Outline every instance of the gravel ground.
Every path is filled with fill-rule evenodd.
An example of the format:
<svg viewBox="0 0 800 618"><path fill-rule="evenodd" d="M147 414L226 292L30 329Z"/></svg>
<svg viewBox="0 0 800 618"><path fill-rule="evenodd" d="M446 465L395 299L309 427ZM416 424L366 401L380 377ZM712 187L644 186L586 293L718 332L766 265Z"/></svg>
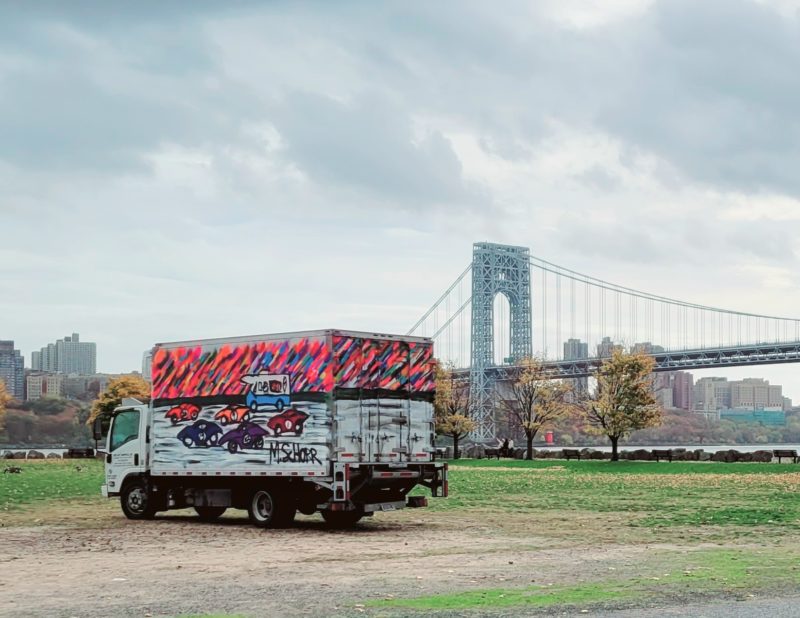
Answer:
<svg viewBox="0 0 800 618"><path fill-rule="evenodd" d="M639 608L621 611L621 610L594 612L590 615L600 618L666 618L681 617L704 618L797 618L800 614L800 597L795 596L787 597L768 599L750 599L742 601L718 601L706 603L695 603L677 606L652 608Z"/></svg>
<svg viewBox="0 0 800 618"><path fill-rule="evenodd" d="M169 616L211 612L240 613L247 616L361 615L365 610L358 605L368 599L440 593L479 588L574 581L607 573L608 560L635 568L636 558L647 549L641 546L576 549L567 553L557 548L547 548L546 541L531 534L520 539L474 519L458 519L446 514L406 512L376 517L349 531L327 531L318 518L301 518L293 529L266 531L254 528L243 518L226 518L209 525L191 517L169 515L150 522L130 522L117 515L106 527L49 526L0 528L0 617L26 617Z"/></svg>
<svg viewBox="0 0 800 618"><path fill-rule="evenodd" d="M30 520L17 515L0 520L0 618L159 617L214 613L240 614L249 618L281 616L402 616L403 610L372 609L362 605L370 599L401 598L479 589L510 588L636 578L654 551L679 552L691 548L662 544L622 544L593 531L593 545L535 535L545 523L525 517L499 522L487 514L408 510L368 519L351 531L328 531L319 517L299 517L296 527L285 530L261 530L251 526L242 512L233 511L217 523L204 523L186 512L173 512L149 522L127 521L111 503L58 510L42 506ZM637 609L588 609L588 615L632 617L679 616L742 618L765 615L798 616L796 598L770 600L747 597L740 601L703 603L695 596L660 600L667 607L651 608L645 599ZM492 616L544 615L551 616L587 615L576 609L497 608ZM461 612L445 612L441 617L458 616Z"/></svg>

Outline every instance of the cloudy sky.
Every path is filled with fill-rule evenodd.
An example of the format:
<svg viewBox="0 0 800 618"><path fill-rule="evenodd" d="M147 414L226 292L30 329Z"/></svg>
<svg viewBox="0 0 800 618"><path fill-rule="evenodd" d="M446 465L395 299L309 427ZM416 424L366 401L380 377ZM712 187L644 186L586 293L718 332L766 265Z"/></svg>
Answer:
<svg viewBox="0 0 800 618"><path fill-rule="evenodd" d="M536 2L381 3L187 2L90 3L4 2L0 16L0 338L14 338L30 360L30 351L73 331L98 343L99 369L118 372L139 367L142 351L156 341L326 327L404 332L467 264L474 240L529 245L533 254L571 268L655 293L739 310L800 317L797 252L800 245L800 0L611 1L543 0ZM800 399L797 369L788 367L741 370L783 382Z"/></svg>

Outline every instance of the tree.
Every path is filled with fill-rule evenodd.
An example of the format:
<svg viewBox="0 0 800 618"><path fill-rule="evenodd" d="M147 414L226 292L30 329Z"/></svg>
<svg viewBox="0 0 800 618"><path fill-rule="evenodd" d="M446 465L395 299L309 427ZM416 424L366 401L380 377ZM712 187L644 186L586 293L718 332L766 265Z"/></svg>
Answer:
<svg viewBox="0 0 800 618"><path fill-rule="evenodd" d="M123 398L134 398L144 401L149 400L151 391L149 383L142 378L137 376L120 376L120 377L110 380L106 389L93 403L86 424L92 424L96 418L106 415L110 415L116 407L120 406Z"/></svg>
<svg viewBox="0 0 800 618"><path fill-rule="evenodd" d="M583 402L584 410L587 420L595 432L606 435L612 443L612 461L618 461L618 439L628 436L632 431L660 425L663 412L654 395L652 385L652 373L655 363L653 358L643 353L627 353L621 350L615 350L610 358L605 359L595 375L596 384L593 393Z"/></svg>
<svg viewBox="0 0 800 618"><path fill-rule="evenodd" d="M460 458L459 447L459 441L475 429L476 424L471 417L472 408L470 400L469 385L456 382L452 367L447 367L437 364L435 369L436 391L434 401L435 425L437 433L450 436L453 440L454 454L455 459Z"/></svg>
<svg viewBox="0 0 800 618"><path fill-rule="evenodd" d="M572 389L566 382L553 379L548 373L541 361L534 359L526 359L521 362L521 370L517 377L510 385L511 399L501 399L510 416L524 431L526 439L526 459L533 459L533 441L540 429L551 424L566 414L570 408L568 400Z"/></svg>
<svg viewBox="0 0 800 618"><path fill-rule="evenodd" d="M6 406L12 399L6 388L4 380L0 379L0 432L2 432L4 428L4 422L6 410Z"/></svg>

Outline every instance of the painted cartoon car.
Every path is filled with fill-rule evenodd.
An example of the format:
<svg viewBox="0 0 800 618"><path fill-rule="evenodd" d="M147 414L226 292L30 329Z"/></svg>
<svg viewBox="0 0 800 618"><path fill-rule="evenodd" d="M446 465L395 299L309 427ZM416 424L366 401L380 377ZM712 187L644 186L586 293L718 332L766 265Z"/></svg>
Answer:
<svg viewBox="0 0 800 618"><path fill-rule="evenodd" d="M294 409L289 409L271 418L267 423L267 428L271 430L275 437L287 432L292 432L296 435L300 435L303 430L304 421L309 417L307 413Z"/></svg>
<svg viewBox="0 0 800 618"><path fill-rule="evenodd" d="M199 420L189 426L185 427L177 434L177 438L187 447L208 447L217 445L220 436L223 432L219 425L215 423L203 420Z"/></svg>
<svg viewBox="0 0 800 618"><path fill-rule="evenodd" d="M273 406L280 412L291 404L290 389L290 377L285 374L271 374L263 372L253 375L244 376L241 381L251 386L246 397L246 404L251 410L256 411L262 407Z"/></svg>
<svg viewBox="0 0 800 618"><path fill-rule="evenodd" d="M227 444L228 452L235 453L241 449L260 449L264 447L264 436L268 435L267 430L260 426L250 421L244 421L235 429L229 431L222 436L217 443L221 446Z"/></svg>
<svg viewBox="0 0 800 618"><path fill-rule="evenodd" d="M166 413L165 417L171 420L173 425L183 421L196 420L200 412L200 408L196 405L189 403L182 403L172 408Z"/></svg>
<svg viewBox="0 0 800 618"><path fill-rule="evenodd" d="M214 419L219 421L224 426L232 423L236 423L249 420L250 416L250 412L249 408L241 406L230 405L220 410L214 417Z"/></svg>

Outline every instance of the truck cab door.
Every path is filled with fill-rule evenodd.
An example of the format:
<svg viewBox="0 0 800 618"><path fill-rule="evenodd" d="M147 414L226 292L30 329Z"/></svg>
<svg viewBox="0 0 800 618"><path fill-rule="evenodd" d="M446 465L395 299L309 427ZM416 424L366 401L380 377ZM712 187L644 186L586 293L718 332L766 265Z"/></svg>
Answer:
<svg viewBox="0 0 800 618"><path fill-rule="evenodd" d="M128 475L141 473L147 469L147 437L148 429L147 406L139 406L118 411L113 418L107 441L106 470L106 484L108 493L115 494L120 492L122 484Z"/></svg>

